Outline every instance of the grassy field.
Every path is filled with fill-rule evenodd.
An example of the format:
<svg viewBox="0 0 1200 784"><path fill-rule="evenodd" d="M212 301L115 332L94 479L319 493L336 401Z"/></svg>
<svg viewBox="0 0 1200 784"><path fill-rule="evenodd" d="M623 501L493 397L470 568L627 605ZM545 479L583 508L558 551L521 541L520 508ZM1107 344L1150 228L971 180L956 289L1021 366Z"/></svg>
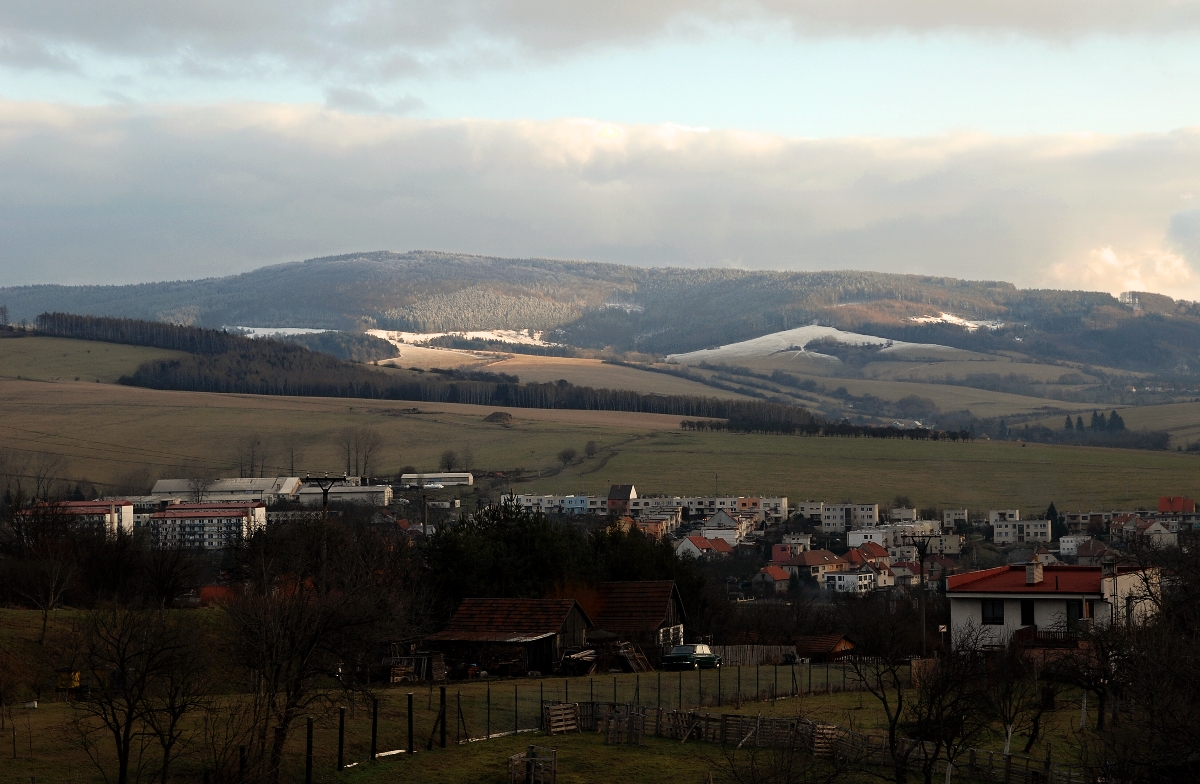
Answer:
<svg viewBox="0 0 1200 784"><path fill-rule="evenodd" d="M536 731L541 700L635 702L648 706L756 716L800 716L869 734L879 733L886 725L878 704L870 695L854 689L854 671L836 665L793 666L725 667L718 671L605 675L578 678L512 679L447 683L447 704L452 718L447 727L448 748L427 750L439 708L439 691L430 684L399 685L371 691L379 703L378 751L405 749L408 722L407 693L412 691L416 756L388 755L370 763L370 698L360 694L352 700L341 698L314 709L314 780L318 782L379 782L399 780L428 784L467 781L504 782L506 758L532 743L557 749L562 782L612 782L612 771L619 769L627 782L704 782L710 772L717 782L731 781L720 749L712 744L647 738L645 748L604 746L603 738L593 733L550 737ZM58 700L51 690L43 690L38 709L9 705L0 718L0 784L42 781L90 783L104 780L74 741L70 723L79 708ZM1080 695L1069 692L1060 697L1058 710L1046 716L1043 739L1035 744L1030 754L1043 759L1048 750L1066 763L1076 742ZM35 640L39 622L35 611L0 609L0 651L40 659ZM303 781L304 718L293 726L285 756L283 781ZM176 781L199 782L205 761L198 745L191 745L178 761ZM345 762L358 764L339 774L336 770L338 706L347 707ZM52 620L49 651L78 614L64 609ZM29 683L37 679L5 659L6 675L15 673L21 700L30 698ZM220 624L219 609L177 611L204 625ZM1003 740L997 732L977 743L980 749L999 751ZM241 700L230 678L215 700ZM481 738L488 734L508 736L459 744L458 738ZM214 669L228 669L218 650ZM1018 752L1024 745L1024 735L1013 739ZM44 678L50 670L32 668ZM463 723L455 727L460 709Z"/></svg>
<svg viewBox="0 0 1200 784"><path fill-rule="evenodd" d="M197 467L227 473L235 463L235 442L246 433L260 433L271 455L268 470L299 474L343 471L338 437L345 428L371 426L378 430L384 442L374 462L380 473L393 473L404 464L431 471L443 449L471 449L476 469L511 473L517 468L554 475L513 486L521 492L605 492L610 483L634 482L641 493L785 495L792 499L887 501L897 494L909 495L917 504L981 509L1016 506L1039 511L1052 501L1062 510L1153 504L1160 494L1194 494L1200 458L1188 454L991 442L921 442L684 432L678 429L679 417L602 412L507 409L514 419L509 427L483 421L493 408L461 405L170 392L73 382L55 383L0 380L0 392L9 415L0 425L0 437L8 447L67 456L65 476L115 484L131 476L178 476ZM601 446L597 455L562 468L555 457L566 446L581 450L590 439ZM294 467L285 447L298 445Z"/></svg>
<svg viewBox="0 0 1200 784"><path fill-rule="evenodd" d="M131 372L144 362L160 359L183 357L184 353L160 349L48 337L26 337L0 340L0 378L17 378L50 381L77 381L114 383L120 376Z"/></svg>

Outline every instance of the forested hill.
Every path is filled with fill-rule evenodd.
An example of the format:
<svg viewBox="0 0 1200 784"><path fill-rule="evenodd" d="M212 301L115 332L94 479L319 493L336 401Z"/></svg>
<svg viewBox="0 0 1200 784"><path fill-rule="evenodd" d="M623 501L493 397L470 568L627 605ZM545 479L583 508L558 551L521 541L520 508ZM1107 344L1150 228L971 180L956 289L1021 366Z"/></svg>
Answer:
<svg viewBox="0 0 1200 784"><path fill-rule="evenodd" d="M375 327L424 332L482 329L530 329L547 331L553 340L575 346L667 354L725 344L815 322L900 340L946 344L979 351L1015 351L1040 360L1064 360L1161 373L1195 374L1200 368L1200 307L1143 293L1136 308L1123 305L1106 292L1021 290L1008 283L867 272L778 272L725 269L646 268L591 262L496 258L429 252L374 252L275 265L231 277L122 286L36 286L0 289L0 300L14 320L31 319L43 311L57 311L162 321L197 326L313 327L351 330ZM913 322L914 317L942 315L1003 323L1002 328L969 331L955 324Z"/></svg>

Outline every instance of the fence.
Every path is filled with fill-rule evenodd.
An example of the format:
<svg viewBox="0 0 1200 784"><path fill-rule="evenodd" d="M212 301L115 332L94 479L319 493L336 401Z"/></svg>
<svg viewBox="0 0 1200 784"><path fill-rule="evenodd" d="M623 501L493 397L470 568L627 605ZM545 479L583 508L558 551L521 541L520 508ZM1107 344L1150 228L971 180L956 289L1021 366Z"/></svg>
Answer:
<svg viewBox="0 0 1200 784"><path fill-rule="evenodd" d="M712 652L720 656L724 666L746 666L783 664L787 661L795 661L797 657L795 646L741 645L732 645L728 646L711 646Z"/></svg>
<svg viewBox="0 0 1200 784"><path fill-rule="evenodd" d="M594 677L465 682L444 687L425 684L409 695L399 689L381 690L371 702L348 706L340 732L338 714L315 719L314 761L318 771L358 765L377 758L426 750L551 729L546 723L547 707L562 703L578 703L578 727L586 732L604 728L609 743L641 743L641 735L682 741L769 746L790 743L819 755L839 754L872 766L889 763L883 739L799 718L747 716L736 713L742 704L863 690L851 667L844 663L735 667L699 671L634 673ZM1046 767L1047 760L976 750L964 754L954 768L956 773L966 768L974 779L1030 784L1046 781L1071 784L1085 780L1082 770L1058 766ZM291 753L284 773L287 780L304 781L304 771ZM642 722L605 725L604 721L639 714Z"/></svg>

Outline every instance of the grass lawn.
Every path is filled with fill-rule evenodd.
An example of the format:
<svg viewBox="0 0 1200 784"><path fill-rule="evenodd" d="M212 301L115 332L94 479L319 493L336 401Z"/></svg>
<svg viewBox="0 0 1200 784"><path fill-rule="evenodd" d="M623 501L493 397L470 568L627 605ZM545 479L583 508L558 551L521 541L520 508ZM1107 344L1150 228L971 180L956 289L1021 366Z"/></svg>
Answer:
<svg viewBox="0 0 1200 784"><path fill-rule="evenodd" d="M122 375L132 372L139 365L147 361L184 357L185 353L162 349L50 337L25 337L0 340L0 378L17 378L47 381L77 381L113 383Z"/></svg>

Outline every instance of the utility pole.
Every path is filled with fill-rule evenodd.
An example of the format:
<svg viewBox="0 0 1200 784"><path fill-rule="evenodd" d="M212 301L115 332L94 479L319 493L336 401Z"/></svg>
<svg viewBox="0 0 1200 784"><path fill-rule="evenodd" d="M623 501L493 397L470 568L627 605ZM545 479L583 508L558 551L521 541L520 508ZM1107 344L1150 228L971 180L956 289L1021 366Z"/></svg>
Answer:
<svg viewBox="0 0 1200 784"><path fill-rule="evenodd" d="M339 480L335 479L330 479L326 471L323 479L313 480L306 473L305 484L315 484L321 488L322 492L322 506L324 521L328 522L329 491L331 487L335 485ZM346 481L348 475L344 474L341 481Z"/></svg>
<svg viewBox="0 0 1200 784"><path fill-rule="evenodd" d="M931 542L935 534L907 534L902 537L903 542L917 549L919 572L919 600L921 644L921 653L923 659L926 655L926 599L925 576L925 559Z"/></svg>

